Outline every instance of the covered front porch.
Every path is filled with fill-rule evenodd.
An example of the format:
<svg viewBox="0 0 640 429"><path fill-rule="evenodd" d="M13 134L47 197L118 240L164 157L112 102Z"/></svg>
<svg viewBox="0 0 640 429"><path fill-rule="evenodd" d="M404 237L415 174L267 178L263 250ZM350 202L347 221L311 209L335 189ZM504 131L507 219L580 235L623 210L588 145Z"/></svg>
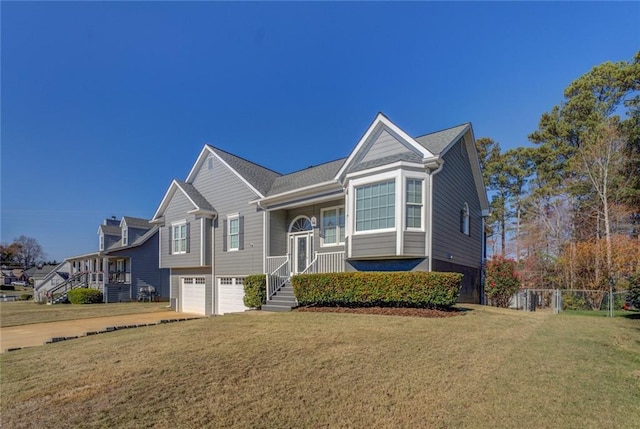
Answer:
<svg viewBox="0 0 640 429"><path fill-rule="evenodd" d="M334 195L333 199L304 205L292 206L269 211L266 214L268 220L267 255L264 266L267 280L267 305L280 292L289 285L292 275L317 273L342 272L346 271L346 263L344 219L344 198L337 199Z"/></svg>
<svg viewBox="0 0 640 429"><path fill-rule="evenodd" d="M71 267L71 277L76 277L83 273L84 287L97 289L103 292L105 303L116 302L124 302L136 299L132 292L131 283L131 258L122 256L114 257L104 255L100 253L96 253L68 259Z"/></svg>

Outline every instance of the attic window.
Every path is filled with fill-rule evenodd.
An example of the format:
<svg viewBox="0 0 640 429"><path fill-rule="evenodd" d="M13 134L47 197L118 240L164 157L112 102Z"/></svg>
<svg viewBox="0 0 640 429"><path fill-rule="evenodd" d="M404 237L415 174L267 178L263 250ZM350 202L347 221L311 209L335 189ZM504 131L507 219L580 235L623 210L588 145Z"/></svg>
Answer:
<svg viewBox="0 0 640 429"><path fill-rule="evenodd" d="M214 158L211 154L207 159L207 166L208 170L212 170L214 165Z"/></svg>
<svg viewBox="0 0 640 429"><path fill-rule="evenodd" d="M104 250L104 235L102 234L100 234L99 239L99 250L102 251Z"/></svg>
<svg viewBox="0 0 640 429"><path fill-rule="evenodd" d="M122 231L122 245L124 246L128 245L128 229L126 226Z"/></svg>

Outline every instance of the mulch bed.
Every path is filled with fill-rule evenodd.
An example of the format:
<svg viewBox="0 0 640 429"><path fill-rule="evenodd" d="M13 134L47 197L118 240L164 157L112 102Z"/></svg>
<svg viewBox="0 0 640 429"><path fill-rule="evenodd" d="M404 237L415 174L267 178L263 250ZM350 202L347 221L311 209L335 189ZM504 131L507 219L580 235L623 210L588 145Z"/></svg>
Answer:
<svg viewBox="0 0 640 429"><path fill-rule="evenodd" d="M384 307L363 307L359 308L345 307L328 307L307 306L299 307L296 311L307 312L319 312L342 313L367 314L397 316L419 317L436 318L459 316L465 313L463 310L455 309L445 310L421 308Z"/></svg>

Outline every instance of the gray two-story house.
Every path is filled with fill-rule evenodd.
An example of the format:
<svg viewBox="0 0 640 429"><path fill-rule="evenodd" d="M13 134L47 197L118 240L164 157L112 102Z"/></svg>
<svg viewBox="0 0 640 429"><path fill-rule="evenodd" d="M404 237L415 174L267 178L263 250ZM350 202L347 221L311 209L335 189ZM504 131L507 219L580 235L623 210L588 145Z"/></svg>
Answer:
<svg viewBox="0 0 640 429"><path fill-rule="evenodd" d="M205 145L185 181L172 181L151 222L160 227L159 265L170 270L170 297L176 310L211 315L244 310L242 282L247 275L265 273L268 280L268 300L272 299L294 274L318 272L417 270L462 272L464 276L460 302L480 302L482 295L481 273L485 252L484 220L489 208L470 123L413 138L382 114L378 114L347 157L288 174L281 174L212 146Z"/></svg>
<svg viewBox="0 0 640 429"><path fill-rule="evenodd" d="M159 268L159 227L152 224L146 219L124 216L121 220L114 217L106 219L98 228L98 251L66 258L69 274L69 281L79 285L98 289L103 292L105 302L123 302L136 300L141 289L153 290L153 296L162 299L169 299L169 269ZM57 286L64 288L66 284Z"/></svg>

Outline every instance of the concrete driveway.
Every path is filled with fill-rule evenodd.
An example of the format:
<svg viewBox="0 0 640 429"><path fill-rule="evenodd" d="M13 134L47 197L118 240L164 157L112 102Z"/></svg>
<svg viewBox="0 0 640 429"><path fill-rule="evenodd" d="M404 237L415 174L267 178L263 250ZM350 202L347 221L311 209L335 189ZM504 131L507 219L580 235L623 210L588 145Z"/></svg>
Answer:
<svg viewBox="0 0 640 429"><path fill-rule="evenodd" d="M54 338L81 336L88 332L103 331L110 327L127 326L157 323L163 320L190 319L199 318L203 316L190 314L163 311L159 312L133 314L52 322L0 328L0 346L1 352L5 352L9 349L20 348L42 345Z"/></svg>

